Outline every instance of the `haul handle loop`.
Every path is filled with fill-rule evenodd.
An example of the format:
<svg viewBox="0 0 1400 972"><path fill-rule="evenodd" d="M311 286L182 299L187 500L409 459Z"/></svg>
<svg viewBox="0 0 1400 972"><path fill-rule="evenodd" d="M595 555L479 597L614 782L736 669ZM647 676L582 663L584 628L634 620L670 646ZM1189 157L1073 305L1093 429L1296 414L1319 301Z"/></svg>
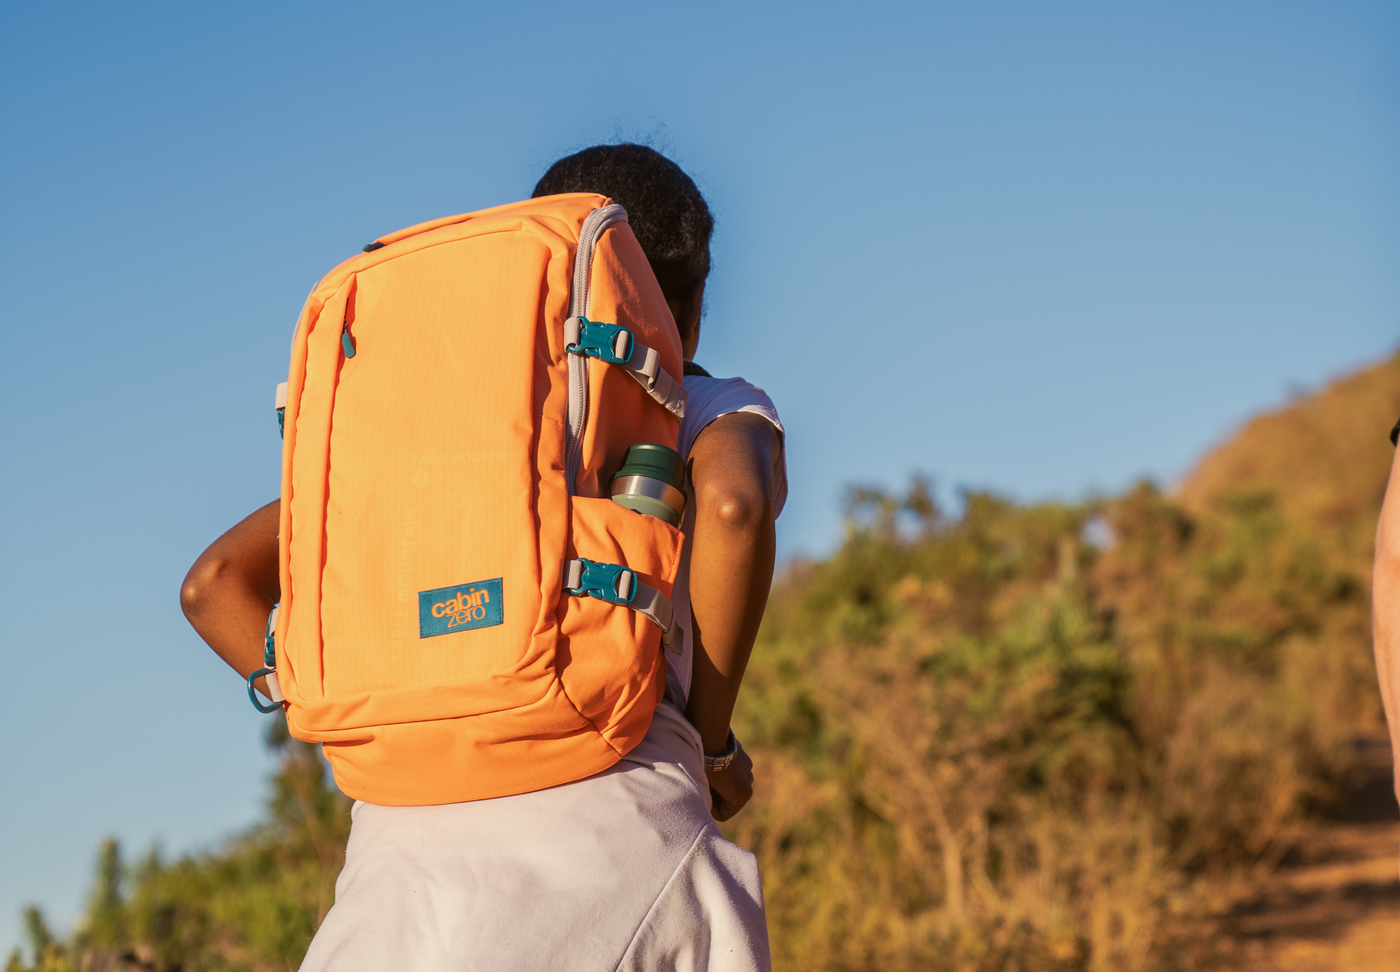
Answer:
<svg viewBox="0 0 1400 972"><path fill-rule="evenodd" d="M265 636L264 667L252 672L247 679L247 686L249 697L253 704L260 712L271 713L281 708L285 699L280 688L280 683L276 672L275 639L276 624L280 605L274 605L270 613ZM266 676L266 682L271 705L264 705L259 699L253 684L257 678Z"/></svg>

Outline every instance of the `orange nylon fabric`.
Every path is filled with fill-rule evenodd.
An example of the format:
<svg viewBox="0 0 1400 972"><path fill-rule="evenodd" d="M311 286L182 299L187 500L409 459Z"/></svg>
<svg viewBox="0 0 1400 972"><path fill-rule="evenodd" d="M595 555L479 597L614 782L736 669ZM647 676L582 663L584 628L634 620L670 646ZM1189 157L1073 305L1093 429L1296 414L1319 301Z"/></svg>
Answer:
<svg viewBox="0 0 1400 972"><path fill-rule="evenodd" d="M388 245L344 262L324 278L306 301L294 343L286 403L280 540L282 597L276 634L277 665L293 736L323 744L341 790L353 798L389 805L439 804L507 795L570 782L607 768L643 738L665 686L659 628L632 609L562 592L563 563L576 557L623 565L669 596L683 537L663 521L626 510L606 498L606 486L632 443L675 444L679 422L620 367L589 359L589 413L573 498L564 479L569 370L563 337L579 231L586 215L609 201L592 194L571 194L521 202L428 223L380 238ZM591 320L625 325L679 379L682 367L679 337L664 299L630 228L619 222L602 233L591 267ZM424 612L447 616L455 595L499 613L500 622L423 637ZM342 349L346 332L356 353Z"/></svg>

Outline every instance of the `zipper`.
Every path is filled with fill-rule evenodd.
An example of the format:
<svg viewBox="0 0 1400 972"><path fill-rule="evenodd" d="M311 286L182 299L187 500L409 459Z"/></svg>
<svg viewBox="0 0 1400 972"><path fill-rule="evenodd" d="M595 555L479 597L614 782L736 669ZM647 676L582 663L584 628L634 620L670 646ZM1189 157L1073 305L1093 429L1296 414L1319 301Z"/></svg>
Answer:
<svg viewBox="0 0 1400 972"><path fill-rule="evenodd" d="M626 210L616 203L595 210L588 215L580 229L572 282L570 318L589 317L591 266L596 245L603 232L612 225L627 220ZM577 469L588 416L588 362L584 354L566 352L569 380L569 397L566 430L566 474L568 494L574 496Z"/></svg>

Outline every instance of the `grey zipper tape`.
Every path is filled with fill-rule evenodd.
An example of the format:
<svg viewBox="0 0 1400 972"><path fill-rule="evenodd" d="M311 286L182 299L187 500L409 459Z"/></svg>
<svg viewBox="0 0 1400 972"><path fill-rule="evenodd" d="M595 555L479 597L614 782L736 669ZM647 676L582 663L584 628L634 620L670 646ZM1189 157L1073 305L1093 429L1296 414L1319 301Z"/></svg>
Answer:
<svg viewBox="0 0 1400 972"><path fill-rule="evenodd" d="M580 229L571 290L570 317L587 317L590 301L591 266L596 244L603 231L615 223L627 221L626 209L616 204L610 204L593 211L585 219ZM578 355L568 354L569 395L566 434L566 479L569 496L574 496L577 471L588 408L588 362Z"/></svg>

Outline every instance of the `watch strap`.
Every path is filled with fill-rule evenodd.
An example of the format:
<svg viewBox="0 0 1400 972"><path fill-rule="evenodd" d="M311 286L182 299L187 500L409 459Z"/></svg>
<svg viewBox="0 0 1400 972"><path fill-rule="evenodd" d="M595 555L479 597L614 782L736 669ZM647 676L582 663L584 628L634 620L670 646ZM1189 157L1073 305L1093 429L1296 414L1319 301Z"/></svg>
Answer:
<svg viewBox="0 0 1400 972"><path fill-rule="evenodd" d="M726 748L725 752L719 756L703 755L705 769L707 773L719 772L727 768L737 755L740 748L738 741L731 728L728 733Z"/></svg>

